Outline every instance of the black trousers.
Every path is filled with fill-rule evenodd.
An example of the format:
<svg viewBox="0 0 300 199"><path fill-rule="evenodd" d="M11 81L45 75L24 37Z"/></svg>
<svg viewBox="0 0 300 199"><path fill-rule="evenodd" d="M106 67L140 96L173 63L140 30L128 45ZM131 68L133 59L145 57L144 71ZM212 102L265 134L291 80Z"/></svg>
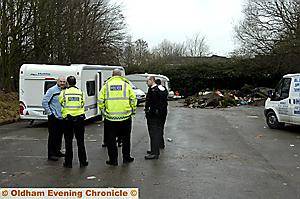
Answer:
<svg viewBox="0 0 300 199"><path fill-rule="evenodd" d="M61 149L62 143L63 131L62 120L57 119L55 116L48 116L48 133L49 131L48 138L48 157L53 156L57 156Z"/></svg>
<svg viewBox="0 0 300 199"><path fill-rule="evenodd" d="M162 132L163 134L162 122L161 118L157 116L147 116L147 123L150 140L150 146L152 154L157 155L161 154L160 153L159 150L162 140Z"/></svg>
<svg viewBox="0 0 300 199"><path fill-rule="evenodd" d="M103 141L103 145L104 143L106 146L108 138L107 137L108 134L106 132L108 131L105 129L105 125L104 128L104 132ZM120 144L122 143L122 137L121 136L117 136L117 141L116 142Z"/></svg>
<svg viewBox="0 0 300 199"><path fill-rule="evenodd" d="M107 131L104 125L104 129L103 140L103 144L107 144L108 141L107 134L108 136Z"/></svg>
<svg viewBox="0 0 300 199"><path fill-rule="evenodd" d="M161 128L160 128L162 132L161 133L161 137L160 148L164 148L165 147L164 132L165 125L166 121L167 114L165 114L160 118L160 122Z"/></svg>
<svg viewBox="0 0 300 199"><path fill-rule="evenodd" d="M84 124L84 116L78 116L76 117L70 117L66 120L64 120L65 128L65 136L64 134L65 140L66 153L65 156L65 163L68 165L72 165L73 155L73 142L74 134L77 142L78 151L78 155L79 161L83 163L87 161L87 157L86 152L84 138L85 129Z"/></svg>
<svg viewBox="0 0 300 199"><path fill-rule="evenodd" d="M131 139L132 119L131 118L124 121L110 121L105 119L104 122L104 130L107 136L107 147L109 159L111 161L117 162L118 158L118 149L116 145L116 137L120 137L122 141L122 151L123 159L127 159L130 157L131 141Z"/></svg>

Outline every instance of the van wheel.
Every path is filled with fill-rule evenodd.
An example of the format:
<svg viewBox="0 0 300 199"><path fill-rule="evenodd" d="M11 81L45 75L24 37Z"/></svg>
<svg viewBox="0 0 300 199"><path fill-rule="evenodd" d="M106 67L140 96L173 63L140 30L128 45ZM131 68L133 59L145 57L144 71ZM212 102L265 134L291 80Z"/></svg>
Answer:
<svg viewBox="0 0 300 199"><path fill-rule="evenodd" d="M273 111L272 111L268 113L266 117L266 121L268 126L272 129L279 129L283 128L285 124L278 121L278 119L276 115Z"/></svg>

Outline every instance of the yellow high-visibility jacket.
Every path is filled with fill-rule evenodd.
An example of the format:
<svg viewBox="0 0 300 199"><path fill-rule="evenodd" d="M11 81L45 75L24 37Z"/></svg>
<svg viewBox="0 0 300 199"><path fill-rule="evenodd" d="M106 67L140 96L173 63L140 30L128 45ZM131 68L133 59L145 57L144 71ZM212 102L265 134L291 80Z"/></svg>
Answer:
<svg viewBox="0 0 300 199"><path fill-rule="evenodd" d="M65 118L68 116L66 115L75 116L73 117L85 114L84 107L85 103L84 96L81 90L75 87L71 87L62 91L59 96L59 101L62 106L62 117Z"/></svg>
<svg viewBox="0 0 300 199"><path fill-rule="evenodd" d="M101 112L105 119L112 121L122 121L130 118L136 112L137 100L136 96L129 82L126 78L119 76L114 76L110 78L102 88L98 100L98 105Z"/></svg>

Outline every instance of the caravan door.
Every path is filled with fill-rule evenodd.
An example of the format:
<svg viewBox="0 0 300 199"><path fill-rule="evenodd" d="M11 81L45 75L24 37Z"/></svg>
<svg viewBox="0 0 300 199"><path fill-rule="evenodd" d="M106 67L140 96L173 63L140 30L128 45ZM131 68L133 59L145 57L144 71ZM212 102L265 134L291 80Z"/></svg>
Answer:
<svg viewBox="0 0 300 199"><path fill-rule="evenodd" d="M96 83L97 87L96 85L97 89L96 87L97 91L97 100L99 99L100 91L102 87L103 84L102 79L102 73L100 72L98 72L96 76L96 80L97 84ZM97 104L97 115L101 115L101 112L98 107L98 102Z"/></svg>

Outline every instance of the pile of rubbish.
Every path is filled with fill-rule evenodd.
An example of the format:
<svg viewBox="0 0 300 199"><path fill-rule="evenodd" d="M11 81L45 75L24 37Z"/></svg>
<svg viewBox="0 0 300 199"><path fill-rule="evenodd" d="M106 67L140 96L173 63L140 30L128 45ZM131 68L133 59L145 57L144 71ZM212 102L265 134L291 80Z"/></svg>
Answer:
<svg viewBox="0 0 300 199"><path fill-rule="evenodd" d="M249 85L245 85L241 90L227 90L203 91L198 93L197 95L191 96L185 99L185 106L192 108L224 108L236 106L247 105L260 106L264 105L264 103L268 96L268 91L272 89L263 87L253 88Z"/></svg>
<svg viewBox="0 0 300 199"><path fill-rule="evenodd" d="M13 92L9 92L3 91L0 90L0 124L3 124L8 122L17 120L19 116L18 112L19 106L19 100L18 93Z"/></svg>

